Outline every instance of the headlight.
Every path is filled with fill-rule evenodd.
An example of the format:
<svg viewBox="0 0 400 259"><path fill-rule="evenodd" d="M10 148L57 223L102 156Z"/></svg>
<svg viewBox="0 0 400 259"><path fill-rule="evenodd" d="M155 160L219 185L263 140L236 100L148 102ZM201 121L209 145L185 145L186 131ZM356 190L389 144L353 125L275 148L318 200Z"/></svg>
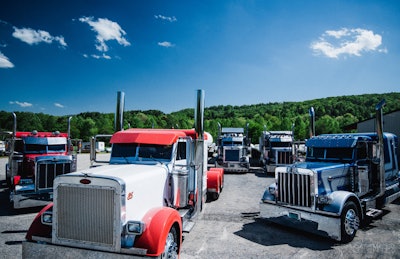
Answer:
<svg viewBox="0 0 400 259"><path fill-rule="evenodd" d="M276 193L275 194L276 190L275 186L269 186L268 189L270 194L275 195Z"/></svg>
<svg viewBox="0 0 400 259"><path fill-rule="evenodd" d="M48 211L44 212L41 216L41 223L45 225L52 225L52 212Z"/></svg>
<svg viewBox="0 0 400 259"><path fill-rule="evenodd" d="M144 223L136 221L128 221L126 225L126 233L130 234L134 234L139 235L143 233L144 227Z"/></svg>
<svg viewBox="0 0 400 259"><path fill-rule="evenodd" d="M330 204L332 202L332 198L329 196L325 195L321 195L319 196L318 197L318 203L321 204Z"/></svg>

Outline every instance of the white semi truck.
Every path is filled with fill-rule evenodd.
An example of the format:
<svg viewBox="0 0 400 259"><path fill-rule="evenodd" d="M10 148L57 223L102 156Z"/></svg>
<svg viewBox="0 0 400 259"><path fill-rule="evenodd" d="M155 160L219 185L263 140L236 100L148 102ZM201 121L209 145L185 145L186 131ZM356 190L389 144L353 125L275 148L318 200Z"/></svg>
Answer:
<svg viewBox="0 0 400 259"><path fill-rule="evenodd" d="M207 169L207 150L208 141L203 129L204 91L199 90L195 115L195 129L134 129L120 130L113 134L110 141L112 145L111 157L108 165L97 166L81 171L57 177L54 182L54 202L42 210L34 220L28 231L22 252L23 258L60 258L66 255L78 258L124 258L128 256L142 258L178 258L182 244L182 232L190 231L196 217L202 210L208 193L217 198L221 190L224 178L222 169ZM117 109L116 119L123 113Z"/></svg>

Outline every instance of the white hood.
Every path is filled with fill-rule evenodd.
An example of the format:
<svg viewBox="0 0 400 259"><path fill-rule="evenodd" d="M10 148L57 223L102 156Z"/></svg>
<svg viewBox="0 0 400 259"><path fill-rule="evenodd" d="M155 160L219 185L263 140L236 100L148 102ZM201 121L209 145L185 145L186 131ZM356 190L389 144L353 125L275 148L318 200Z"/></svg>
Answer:
<svg viewBox="0 0 400 259"><path fill-rule="evenodd" d="M77 183L83 178L90 179L93 185L103 185L107 186L110 182L110 180L117 181L121 186L122 194L126 197L121 201L123 207L125 204L126 214L126 220L142 220L144 214L152 208L164 206L165 200L168 196L167 191L168 182L167 184L168 171L167 166L160 164L142 165L144 164L133 164L119 165L107 165L95 167L77 172L64 175L62 182L65 181Z"/></svg>

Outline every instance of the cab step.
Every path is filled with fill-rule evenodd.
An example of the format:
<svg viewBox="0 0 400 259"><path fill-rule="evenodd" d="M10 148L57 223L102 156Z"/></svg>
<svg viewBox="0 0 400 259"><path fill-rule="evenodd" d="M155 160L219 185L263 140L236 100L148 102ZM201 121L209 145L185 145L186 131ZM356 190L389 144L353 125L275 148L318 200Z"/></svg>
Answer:
<svg viewBox="0 0 400 259"><path fill-rule="evenodd" d="M382 210L370 208L366 213L366 216L373 217L371 218L376 218L382 214L383 212Z"/></svg>
<svg viewBox="0 0 400 259"><path fill-rule="evenodd" d="M188 233L191 231L195 224L193 221L185 220L187 221L183 222L183 226L181 227L183 227L182 231Z"/></svg>
<svg viewBox="0 0 400 259"><path fill-rule="evenodd" d="M191 212L189 209L180 209L179 212L182 219L182 231L187 233L190 232L193 227L195 223L194 222L190 220Z"/></svg>

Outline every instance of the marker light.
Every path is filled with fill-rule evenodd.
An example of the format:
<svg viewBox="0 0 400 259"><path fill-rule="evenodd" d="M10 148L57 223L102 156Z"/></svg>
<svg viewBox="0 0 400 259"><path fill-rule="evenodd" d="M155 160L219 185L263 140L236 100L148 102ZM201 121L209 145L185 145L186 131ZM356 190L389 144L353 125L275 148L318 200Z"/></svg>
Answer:
<svg viewBox="0 0 400 259"><path fill-rule="evenodd" d="M139 235L143 233L144 227L144 223L136 221L128 221L126 225L126 232L129 234L135 234Z"/></svg>
<svg viewBox="0 0 400 259"><path fill-rule="evenodd" d="M41 216L41 220L42 224L47 225L52 225L52 216L53 216L51 211L45 211Z"/></svg>

